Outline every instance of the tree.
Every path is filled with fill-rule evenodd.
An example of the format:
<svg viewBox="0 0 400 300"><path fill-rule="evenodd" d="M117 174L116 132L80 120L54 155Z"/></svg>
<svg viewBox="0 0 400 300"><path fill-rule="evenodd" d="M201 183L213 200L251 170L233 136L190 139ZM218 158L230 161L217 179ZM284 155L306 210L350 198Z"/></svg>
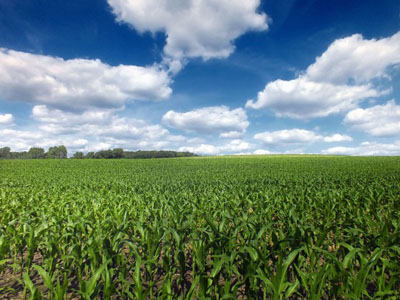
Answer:
<svg viewBox="0 0 400 300"><path fill-rule="evenodd" d="M10 153L11 149L8 147L2 147L4 148L0 148L0 158L10 158Z"/></svg>
<svg viewBox="0 0 400 300"><path fill-rule="evenodd" d="M111 158L112 154L111 150L101 150L97 152L96 151L94 158L99 159L106 159Z"/></svg>
<svg viewBox="0 0 400 300"><path fill-rule="evenodd" d="M121 148L116 148L112 150L113 158L123 158L124 156L124 150Z"/></svg>
<svg viewBox="0 0 400 300"><path fill-rule="evenodd" d="M85 157L84 156L83 152L78 152L80 151L76 152L75 152L73 156L73 157L77 159L81 159Z"/></svg>
<svg viewBox="0 0 400 300"><path fill-rule="evenodd" d="M44 158L45 154L45 152L43 148L33 147L29 149L28 153L30 157L30 158L35 159L39 159Z"/></svg>
<svg viewBox="0 0 400 300"><path fill-rule="evenodd" d="M57 158L61 158L65 159L69 156L66 155L68 155L67 148L63 145L62 145L58 147L59 153L59 157Z"/></svg>
<svg viewBox="0 0 400 300"><path fill-rule="evenodd" d="M85 157L86 158L91 159L95 158L95 153L93 152L88 152Z"/></svg>
<svg viewBox="0 0 400 300"><path fill-rule="evenodd" d="M46 158L61 159L67 158L67 150L65 146L63 145L59 146L50 147L47 153L46 154Z"/></svg>

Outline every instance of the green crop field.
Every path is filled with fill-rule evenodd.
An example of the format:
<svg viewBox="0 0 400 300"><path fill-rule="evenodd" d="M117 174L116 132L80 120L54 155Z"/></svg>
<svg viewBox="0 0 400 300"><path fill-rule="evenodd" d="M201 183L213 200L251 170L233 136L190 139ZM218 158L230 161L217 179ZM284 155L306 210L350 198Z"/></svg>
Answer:
<svg viewBox="0 0 400 300"><path fill-rule="evenodd" d="M0 160L0 299L320 299L400 299L400 157L261 156L251 157L191 158L139 160Z"/></svg>

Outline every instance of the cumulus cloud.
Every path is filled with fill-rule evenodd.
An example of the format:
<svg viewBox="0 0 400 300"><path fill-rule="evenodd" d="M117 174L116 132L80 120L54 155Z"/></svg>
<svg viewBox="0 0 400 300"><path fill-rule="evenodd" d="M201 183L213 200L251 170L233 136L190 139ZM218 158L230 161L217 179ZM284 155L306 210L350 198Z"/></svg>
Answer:
<svg viewBox="0 0 400 300"><path fill-rule="evenodd" d="M112 138L116 140L135 140L142 139L154 140L169 134L168 130L159 125L155 125L147 124L145 121L131 118L121 117L110 111L87 111L80 113L65 112L58 109L50 109L44 105L39 105L32 109L32 117L41 123L40 129L51 134L69 134L78 133L90 136L103 137Z"/></svg>
<svg viewBox="0 0 400 300"><path fill-rule="evenodd" d="M367 40L358 34L334 41L324 53L298 77L292 80L278 80L268 83L263 91L259 92L257 99L247 101L246 107L256 109L266 108L272 110L277 116L304 119L323 117L333 114L353 109L364 99L376 97L389 93L390 89L383 89L373 85L373 79L384 77L388 77L387 72L388 67L400 64L400 32L390 37L377 40L375 39Z"/></svg>
<svg viewBox="0 0 400 300"><path fill-rule="evenodd" d="M50 107L60 108L66 110L84 110L90 108L121 108L127 100L163 100L168 98L172 91L170 87L171 81L167 72L156 66L143 67L126 65L113 66L103 63L99 60L81 59L65 60L61 58L27 53L0 48L0 92L3 99L11 101L20 101L46 105Z"/></svg>
<svg viewBox="0 0 400 300"><path fill-rule="evenodd" d="M210 155L233 154L238 154L243 151L251 149L253 145L245 141L238 139L230 141L231 142L218 146L210 144L205 144L203 143L195 145L179 147L179 151L187 151L198 154L203 155Z"/></svg>
<svg viewBox="0 0 400 300"><path fill-rule="evenodd" d="M353 141L353 138L347 135L335 134L334 134L330 136L323 137L323 141L328 143L345 142L349 142Z"/></svg>
<svg viewBox="0 0 400 300"><path fill-rule="evenodd" d="M365 39L359 34L355 34L349 37L337 40L331 44L327 50L321 56L317 58L315 63L309 66L306 73L310 80L330 82L336 84L346 84L350 80L360 83L365 82L377 77L386 76L386 71L389 66L400 63L400 31L391 37L379 39L373 39L369 40Z"/></svg>
<svg viewBox="0 0 400 300"><path fill-rule="evenodd" d="M105 110L89 111L85 111L82 113L67 112L59 109L49 108L45 105L35 105L32 110L32 116L35 120L43 122L52 123L62 124L68 122L77 124L88 123L96 123L101 122L105 119L107 119L112 115L112 111Z"/></svg>
<svg viewBox="0 0 400 300"><path fill-rule="evenodd" d="M243 131L228 131L230 132L225 132L220 134L219 137L226 139L233 139L242 137L244 133Z"/></svg>
<svg viewBox="0 0 400 300"><path fill-rule="evenodd" d="M302 76L296 79L288 81L282 80L278 80L268 83L263 91L259 92L256 101L250 100L247 102L246 107L255 109L270 108L278 117L288 117L296 119L306 119L326 116L353 108L362 100L369 97L375 97L381 94L370 85L353 86L345 85L336 85L325 82L318 82L310 81L306 76Z"/></svg>
<svg viewBox="0 0 400 300"><path fill-rule="evenodd" d="M217 147L213 145L209 144L199 144L201 145L189 146L184 146L179 148L178 150L181 151L185 152L189 152L202 155L216 155L220 153L220 149Z"/></svg>
<svg viewBox="0 0 400 300"><path fill-rule="evenodd" d="M188 139L181 135L173 135L165 128L158 124L150 124L143 120L125 117L121 117L115 112L109 110L101 111L101 110L78 112L66 112L58 109L50 108L44 105L38 105L33 107L31 116L36 122L33 127L28 127L21 129L6 129L0 130L0 147L8 146L17 151L23 151L27 150L31 147L42 147L47 148L51 146L63 144L67 147L71 154L76 151L96 151L105 149L121 147L127 150L174 149L178 149L182 144L191 145L201 142L199 139Z"/></svg>
<svg viewBox="0 0 400 300"><path fill-rule="evenodd" d="M89 111L77 112L65 111L43 105L37 105L33 107L31 117L37 122L34 129L30 127L22 130L14 130L8 129L0 130L0 147L9 146L15 151L25 151L32 147L41 147L46 148L56 145L64 144L72 154L77 151L88 152L120 147L127 150L150 149L168 149L193 152L206 155L231 154L246 151L252 149L253 145L241 139L233 139L223 145L214 145L206 143L204 139L198 137L190 138L180 135L174 135L160 124L150 124L143 120L119 116L118 111L97 109ZM222 108L225 113L241 116L244 111L240 109L231 111L227 108ZM225 130L223 119L222 123L204 130ZM232 131L226 131L229 135Z"/></svg>
<svg viewBox="0 0 400 300"><path fill-rule="evenodd" d="M400 106L396 104L394 100L392 100L383 105L378 105L368 108L364 109L360 108L348 112L344 120L345 124L351 125L354 128L366 132L371 135L380 137L389 136L400 136Z"/></svg>
<svg viewBox="0 0 400 300"><path fill-rule="evenodd" d="M253 145L245 141L239 139L235 139L219 148L222 150L220 151L231 153L235 152L239 152L251 149L253 146Z"/></svg>
<svg viewBox="0 0 400 300"><path fill-rule="evenodd" d="M14 120L14 118L12 114L0 114L0 125L9 125L13 124Z"/></svg>
<svg viewBox="0 0 400 300"><path fill-rule="evenodd" d="M166 43L164 50L165 56L179 60L183 58L200 57L206 60L212 58L226 58L234 51L233 41L240 36L248 31L259 31L268 29L268 18L266 14L257 12L261 0L199 0L168 0L164 1L152 0L107 0L118 21L127 23L140 32L166 32Z"/></svg>
<svg viewBox="0 0 400 300"><path fill-rule="evenodd" d="M254 151L253 154L260 155L265 155L272 154L272 152L268 150L264 149L258 149Z"/></svg>
<svg viewBox="0 0 400 300"><path fill-rule="evenodd" d="M24 131L11 129L0 129L0 147L4 147L9 146L14 150L20 151L23 150L28 150L30 146L35 146L45 137L41 133L35 132Z"/></svg>
<svg viewBox="0 0 400 300"><path fill-rule="evenodd" d="M8 129L0 130L0 148L8 146L14 151L26 151L33 147L39 147L48 148L52 146L59 145L66 145L69 151L73 151L78 150L86 146L88 141L81 138L77 138L73 136L68 136L60 137L56 135L49 135L43 132L36 130L26 130Z"/></svg>
<svg viewBox="0 0 400 300"><path fill-rule="evenodd" d="M81 138L80 139L74 140L72 143L73 146L76 147L83 147L87 145L88 144L88 140Z"/></svg>
<svg viewBox="0 0 400 300"><path fill-rule="evenodd" d="M368 156L389 156L400 155L400 141L397 141L391 144L387 144L372 142L362 142L359 146L355 147L334 147L326 149L322 151L323 154L336 155L345 155Z"/></svg>
<svg viewBox="0 0 400 300"><path fill-rule="evenodd" d="M315 132L307 130L294 128L296 129L284 130L272 131L268 131L261 133L255 134L254 137L255 139L260 141L266 145L280 145L297 144L301 144L312 143L320 138Z"/></svg>
<svg viewBox="0 0 400 300"><path fill-rule="evenodd" d="M352 141L352 138L350 136L338 134L334 134L330 136L323 136L318 134L313 131L306 130L302 129L295 128L293 129L289 129L274 131L268 131L260 133L254 135L254 139L258 140L265 145L274 146L300 145L305 144L310 144L319 141L330 143L335 142L348 141Z"/></svg>
<svg viewBox="0 0 400 300"><path fill-rule="evenodd" d="M95 131L99 136L106 136L115 138L126 139L141 139L145 138L150 140L154 140L166 135L170 132L159 125L150 125L145 122L146 121L133 119L117 117L113 117L110 123L100 128L96 128Z"/></svg>
<svg viewBox="0 0 400 300"><path fill-rule="evenodd" d="M239 108L231 110L226 106L216 106L214 107L206 107L183 113L172 111L168 111L162 118L162 122L168 126L176 129L203 134L219 134L223 138L236 138L241 136L246 130L249 124L246 113L242 108Z"/></svg>

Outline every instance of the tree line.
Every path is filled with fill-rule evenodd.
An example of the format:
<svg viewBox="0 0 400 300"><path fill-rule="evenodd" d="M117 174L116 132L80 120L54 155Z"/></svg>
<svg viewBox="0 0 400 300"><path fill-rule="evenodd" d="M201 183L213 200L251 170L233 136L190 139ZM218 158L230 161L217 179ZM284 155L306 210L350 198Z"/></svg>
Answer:
<svg viewBox="0 0 400 300"><path fill-rule="evenodd" d="M16 152L12 152L10 148L6 147L0 148L0 158L5 159L64 159L68 157L68 153L67 149L64 145L58 146L50 147L46 153L43 148L37 147L31 147L28 151Z"/></svg>
<svg viewBox="0 0 400 300"><path fill-rule="evenodd" d="M160 158L188 157L197 155L189 152L182 152L161 150L157 150L145 151L141 150L137 151L125 151L121 148L114 148L116 149L103 150L96 152L88 152L86 155L82 152L76 152L73 156L73 158L80 159L119 159L123 158L128 159L139 159Z"/></svg>
<svg viewBox="0 0 400 300"><path fill-rule="evenodd" d="M125 151L121 148L114 148L116 149L103 150L96 152L90 152L86 153L80 152L75 152L71 158L78 159L134 159L162 158L185 157L197 156L195 154L188 152L183 152L159 150L143 151L144 150L134 151ZM31 147L28 151L16 152L11 151L10 147L6 147L0 148L0 159L64 159L68 158L68 153L67 149L64 145L58 146L50 147L47 152L43 148L37 147Z"/></svg>

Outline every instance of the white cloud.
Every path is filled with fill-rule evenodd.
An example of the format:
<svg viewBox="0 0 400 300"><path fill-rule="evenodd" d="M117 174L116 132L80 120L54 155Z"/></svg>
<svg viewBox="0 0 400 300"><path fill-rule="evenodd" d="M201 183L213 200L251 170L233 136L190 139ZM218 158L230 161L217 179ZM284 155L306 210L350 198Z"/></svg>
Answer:
<svg viewBox="0 0 400 300"><path fill-rule="evenodd" d="M90 136L111 138L115 140L155 140L169 135L168 130L159 125L151 125L142 120L116 116L116 114L108 110L104 111L99 110L95 111L85 111L82 113L65 112L57 109L50 109L44 105L33 107L32 113L32 117L41 123L40 129L51 134L77 134Z"/></svg>
<svg viewBox="0 0 400 300"><path fill-rule="evenodd" d="M217 147L213 145L207 144L199 144L201 145L191 146L187 146L181 147L177 150L181 151L185 152L185 151L197 154L204 155L216 155L220 153L220 149Z"/></svg>
<svg viewBox="0 0 400 300"><path fill-rule="evenodd" d="M32 146L36 146L39 141L44 138L42 134L37 132L33 132L25 131L10 129L0 129L0 147L10 146L14 151L14 149L19 151L24 150L28 150Z"/></svg>
<svg viewBox="0 0 400 300"><path fill-rule="evenodd" d="M312 143L321 138L312 131L300 129L295 129L285 130L281 130L269 132L269 131L261 133L255 134L254 137L255 139L260 141L266 145L282 145L299 144Z"/></svg>
<svg viewBox="0 0 400 300"><path fill-rule="evenodd" d="M315 63L309 66L306 73L310 80L329 82L336 84L346 84L350 80L360 83L367 82L372 79L378 77L386 76L385 72L388 66L400 63L400 31L391 37L379 39L366 40L359 33L345 38L339 39L332 43L326 51L321 56L317 58Z"/></svg>
<svg viewBox="0 0 400 300"><path fill-rule="evenodd" d="M366 98L379 96L379 92L374 89L369 85L356 86L340 85L335 85L330 83L310 81L307 77L301 76L298 78L290 81L278 80L268 83L263 91L259 92L256 101L250 100L246 103L246 107L255 109L270 108L278 117L288 117L298 119L323 117L353 108L362 100Z"/></svg>
<svg viewBox="0 0 400 300"><path fill-rule="evenodd" d="M68 123L80 125L86 123L93 123L95 124L104 122L104 120L109 119L113 114L112 110L95 110L85 111L81 113L68 112L57 109L53 109L49 108L45 105L35 105L32 110L32 117L36 120L42 122L60 124Z"/></svg>
<svg viewBox="0 0 400 300"><path fill-rule="evenodd" d="M33 107L32 112L32 118L38 122L32 127L27 127L26 129L14 130L8 129L0 131L0 146L9 146L16 151L23 151L27 150L31 147L48 147L56 145L64 144L68 149L72 153L76 151L95 151L112 148L121 147L127 150L173 149L177 149L183 144L190 145L193 143L198 143L200 139L188 139L181 135L173 135L165 128L157 124L150 124L142 120L118 116L115 111L105 110L106 111L98 110L79 112L67 112L57 109L49 108L44 105L38 105Z"/></svg>
<svg viewBox="0 0 400 300"><path fill-rule="evenodd" d="M323 137L323 141L328 143L345 142L349 142L353 141L352 137L348 136L349 135L334 134L330 136Z"/></svg>
<svg viewBox="0 0 400 300"><path fill-rule="evenodd" d="M394 100L392 100L383 105L378 105L365 109L359 108L348 112L344 120L345 124L351 125L355 129L363 131L373 136L396 136L400 135L400 106L396 104Z"/></svg>
<svg viewBox="0 0 400 300"><path fill-rule="evenodd" d="M0 125L9 125L13 124L14 120L14 118L12 114L0 114Z"/></svg>
<svg viewBox="0 0 400 300"><path fill-rule="evenodd" d="M302 129L295 128L293 129L289 129L274 131L268 131L260 133L254 135L254 139L261 141L263 144L271 146L280 146L295 145L310 144L319 141L330 143L334 142L351 141L353 140L350 136L338 134L334 134L330 136L323 136L318 134L313 131L306 130Z"/></svg>
<svg viewBox="0 0 400 300"><path fill-rule="evenodd" d="M97 143L93 145L90 149L90 150L95 152L103 150L107 150L112 148L112 144L108 143L100 142L101 143Z"/></svg>
<svg viewBox="0 0 400 300"><path fill-rule="evenodd" d="M208 155L229 154L250 150L254 145L240 139L234 139L222 145L207 144L204 139L198 137L190 138L180 135L173 135L165 128L158 124L150 124L142 120L118 116L117 111L96 109L91 111L76 112L64 111L42 105L35 105L32 110L32 118L36 121L35 128L28 128L24 130L0 130L0 146L9 146L15 151L25 151L32 147L41 147L46 148L56 145L64 144L68 149L70 154L79 151L88 152L120 147L126 150L175 149ZM244 111L240 109L231 111L227 108L220 107L216 110L222 109L224 115L239 115L239 122ZM212 127L205 130L214 130L225 129L223 120L219 120L217 127Z"/></svg>
<svg viewBox="0 0 400 300"><path fill-rule="evenodd" d="M228 131L230 132L225 132L220 134L219 136L220 138L229 139L233 139L242 137L244 133L243 131Z"/></svg>
<svg viewBox="0 0 400 300"><path fill-rule="evenodd" d="M310 153L304 150L306 149L303 148L296 148L298 149L293 149L287 150L280 154L286 154L284 155L289 154L287 155L296 154L313 154L315 153Z"/></svg>
<svg viewBox="0 0 400 300"><path fill-rule="evenodd" d="M159 125L148 125L145 121L141 120L131 119L127 118L113 117L110 123L100 128L95 128L96 135L101 136L106 136L115 138L126 139L141 139L145 138L150 140L154 140L166 135L170 133Z"/></svg>
<svg viewBox="0 0 400 300"><path fill-rule="evenodd" d="M242 108L239 108L231 110L225 106L217 106L213 107L206 107L183 113L172 111L168 111L162 118L163 123L170 127L177 129L203 134L219 134L224 138L237 138L245 132L249 124L246 113Z"/></svg>
<svg viewBox="0 0 400 300"><path fill-rule="evenodd" d="M72 145L76 147L83 147L87 145L88 143L89 142L85 139L81 139L83 138L76 140L72 142Z"/></svg>
<svg viewBox="0 0 400 300"><path fill-rule="evenodd" d="M239 152L251 149L252 147L253 146L249 143L245 141L238 139L234 139L236 140L233 140L227 144L221 147L220 148L222 152L232 153L233 152Z"/></svg>
<svg viewBox="0 0 400 300"><path fill-rule="evenodd" d="M378 40L374 39L369 40L363 39L361 35L356 35L336 40L329 47L321 56L317 58L315 63L309 66L305 72L292 80L276 80L267 84L264 90L258 93L257 100L248 100L245 107L256 109L270 108L277 116L304 119L322 117L356 108L359 102L372 97L377 97L389 93L390 89L385 90L374 86L372 80L381 77L389 77L386 73L388 67L400 64L400 32L391 37Z"/></svg>
<svg viewBox="0 0 400 300"><path fill-rule="evenodd" d="M365 142L356 147L333 147L322 151L323 154L336 155L346 155L369 156L387 156L400 155L400 141L397 141L392 144L385 144L373 142Z"/></svg>
<svg viewBox="0 0 400 300"><path fill-rule="evenodd" d="M229 143L217 146L216 145L200 143L200 144L189 146L184 146L179 148L179 151L188 151L196 154L205 155L209 155L232 154L238 154L243 151L251 149L253 145L245 141L237 139L229 142Z"/></svg>
<svg viewBox="0 0 400 300"><path fill-rule="evenodd" d="M48 106L70 110L84 110L90 108L121 108L127 100L163 100L168 98L173 90L169 87L171 80L165 71L156 66L144 67L124 65L114 66L107 65L99 60L79 59L65 60L61 58L27 53L0 48L0 93L3 99L11 101L17 101L30 102L36 104L44 104Z"/></svg>
<svg viewBox="0 0 400 300"><path fill-rule="evenodd" d="M49 135L39 130L23 130L9 129L0 130L0 148L8 146L14 151L26 151L33 147L37 147L48 148L52 146L61 145L66 145L69 151L72 152L83 149L88 143L88 141L84 139L73 136L65 136L61 137L56 135Z"/></svg>
<svg viewBox="0 0 400 300"><path fill-rule="evenodd" d="M272 152L268 150L264 149L258 149L254 151L253 154L260 155L265 155L272 154Z"/></svg>
<svg viewBox="0 0 400 300"><path fill-rule="evenodd" d="M260 0L184 0L166 0L162 1L156 0L107 0L118 20L127 23L140 32L166 32L166 44L164 48L165 55L179 60L186 57L200 57L204 59L217 58L224 58L230 55L234 50L233 41L246 32L253 30L259 31L268 29L268 17L263 13L258 13L257 10L260 4Z"/></svg>

